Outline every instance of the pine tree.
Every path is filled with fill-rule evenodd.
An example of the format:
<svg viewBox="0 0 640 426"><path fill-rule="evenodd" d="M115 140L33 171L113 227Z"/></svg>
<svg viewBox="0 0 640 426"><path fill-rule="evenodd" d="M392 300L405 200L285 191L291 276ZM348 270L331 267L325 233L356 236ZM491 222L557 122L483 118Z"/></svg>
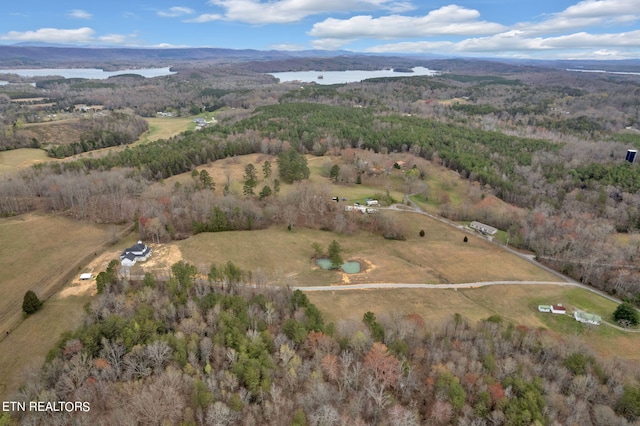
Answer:
<svg viewBox="0 0 640 426"><path fill-rule="evenodd" d="M22 306L22 310L28 315L30 315L38 311L42 307L42 303L37 296L33 291L30 290L25 293Z"/></svg>

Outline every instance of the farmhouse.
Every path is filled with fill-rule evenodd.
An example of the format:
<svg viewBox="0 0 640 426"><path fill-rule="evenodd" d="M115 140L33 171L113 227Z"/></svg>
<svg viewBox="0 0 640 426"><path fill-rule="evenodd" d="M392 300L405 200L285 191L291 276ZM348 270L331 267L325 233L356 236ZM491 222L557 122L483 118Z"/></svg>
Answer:
<svg viewBox="0 0 640 426"><path fill-rule="evenodd" d="M541 312L559 314L566 314L566 309L562 304L559 304L555 305L538 305L538 311Z"/></svg>
<svg viewBox="0 0 640 426"><path fill-rule="evenodd" d="M151 248L146 245L142 243L143 242L139 240L137 244L124 250L120 257L122 267L123 266L132 266L138 261L146 261L151 254Z"/></svg>
<svg viewBox="0 0 640 426"><path fill-rule="evenodd" d="M476 221L472 221L469 226L471 228L483 234L493 236L499 231L495 228L490 226Z"/></svg>
<svg viewBox="0 0 640 426"><path fill-rule="evenodd" d="M600 325L602 320L600 316L597 315L584 312L577 311L575 312L574 313L574 317L577 321L588 324L596 325Z"/></svg>

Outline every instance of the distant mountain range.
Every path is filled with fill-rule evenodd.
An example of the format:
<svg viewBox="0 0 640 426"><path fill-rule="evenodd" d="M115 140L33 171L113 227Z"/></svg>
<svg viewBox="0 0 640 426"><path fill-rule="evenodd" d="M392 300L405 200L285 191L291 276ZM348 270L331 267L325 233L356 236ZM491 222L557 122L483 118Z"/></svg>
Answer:
<svg viewBox="0 0 640 426"><path fill-rule="evenodd" d="M434 69L457 68L456 64L466 66L479 63L499 65L505 72L508 68L515 71L520 67L539 67L560 69L575 68L636 72L640 72L640 60L609 61L575 60L513 60L501 58L445 58L434 55L401 55L387 56L341 51L307 50L303 51L264 51L248 49L242 50L217 48L130 48L89 46L83 47L60 45L45 45L33 43L22 43L14 45L0 45L0 68L97 67L107 69L119 69L127 67L167 66L203 62L232 63L252 63L251 69L263 71L268 68L271 72L281 70L321 69L317 67L323 60L332 62L331 68L354 69L365 64L369 68L384 66L427 66ZM429 66L439 62L440 67Z"/></svg>

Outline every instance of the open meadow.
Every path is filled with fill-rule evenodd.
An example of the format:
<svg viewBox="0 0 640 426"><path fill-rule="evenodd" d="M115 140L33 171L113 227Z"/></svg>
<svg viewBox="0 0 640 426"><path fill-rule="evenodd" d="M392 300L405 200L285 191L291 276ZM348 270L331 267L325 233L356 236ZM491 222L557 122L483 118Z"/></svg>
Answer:
<svg viewBox="0 0 640 426"><path fill-rule="evenodd" d="M417 213L389 211L382 213L392 215L407 229L407 241L386 240L381 236L362 231L349 235L342 235L316 230L296 228L289 232L285 226L274 226L264 230L203 233L175 243L179 246L185 260L206 271L211 264L225 263L230 260L245 270L252 271L260 270L273 278L289 277L289 283L301 286L326 285L345 283L372 283L389 282L412 283L456 283L501 280L558 281L556 277L533 264L506 252L483 239ZM334 238L343 249L342 259L358 261L364 266L364 272L357 274L346 274L338 272L320 270L311 259L314 254L312 244L316 243L326 249ZM418 236L421 229L425 231L425 237ZM467 244L463 241L465 234L470 238Z"/></svg>
<svg viewBox="0 0 640 426"><path fill-rule="evenodd" d="M2 334L13 329L22 317L22 300L26 291L33 290L41 300L45 300L76 274L80 273L85 265L99 253L103 251L106 245L117 238L123 227L114 225L100 226L76 221L60 216L37 214L27 214L16 217L0 219L0 269L2 273L0 280L0 291L2 295L0 302L0 330Z"/></svg>
<svg viewBox="0 0 640 426"><path fill-rule="evenodd" d="M49 161L50 159L44 150L32 148L23 148L19 149L4 151L0 151L0 176L13 172L20 169L28 167L34 164Z"/></svg>
<svg viewBox="0 0 640 426"><path fill-rule="evenodd" d="M609 320L615 307L614 303L587 290L577 288L548 285L501 285L461 290L399 289L383 289L310 292L306 295L323 313L327 322L331 321L337 324L341 320L361 321L365 312L371 311L379 318L416 313L424 318L428 328L437 327L452 319L453 313L458 313L472 326L479 321L498 314L506 323L548 330L551 336L562 337L568 342L590 346L603 356L621 358L636 361L640 360L640 354L637 350L640 339L640 333L623 332L604 325L589 327L579 323L569 316L537 312L537 304L561 303L570 311L578 309L600 314L604 320Z"/></svg>

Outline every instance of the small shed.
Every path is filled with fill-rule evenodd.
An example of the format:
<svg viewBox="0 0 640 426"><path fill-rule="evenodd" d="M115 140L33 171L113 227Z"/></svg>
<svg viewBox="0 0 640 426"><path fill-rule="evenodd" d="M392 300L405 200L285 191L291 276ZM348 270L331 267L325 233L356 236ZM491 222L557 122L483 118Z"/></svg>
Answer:
<svg viewBox="0 0 640 426"><path fill-rule="evenodd" d="M560 304L556 304L558 305L552 305L551 308L551 312L555 314L566 314L566 308Z"/></svg>
<svg viewBox="0 0 640 426"><path fill-rule="evenodd" d="M543 312L547 313L551 312L552 306L550 305L538 305L538 310L539 312Z"/></svg>
<svg viewBox="0 0 640 426"><path fill-rule="evenodd" d="M88 280L92 279L92 274L90 273L82 273L80 276L80 280Z"/></svg>

